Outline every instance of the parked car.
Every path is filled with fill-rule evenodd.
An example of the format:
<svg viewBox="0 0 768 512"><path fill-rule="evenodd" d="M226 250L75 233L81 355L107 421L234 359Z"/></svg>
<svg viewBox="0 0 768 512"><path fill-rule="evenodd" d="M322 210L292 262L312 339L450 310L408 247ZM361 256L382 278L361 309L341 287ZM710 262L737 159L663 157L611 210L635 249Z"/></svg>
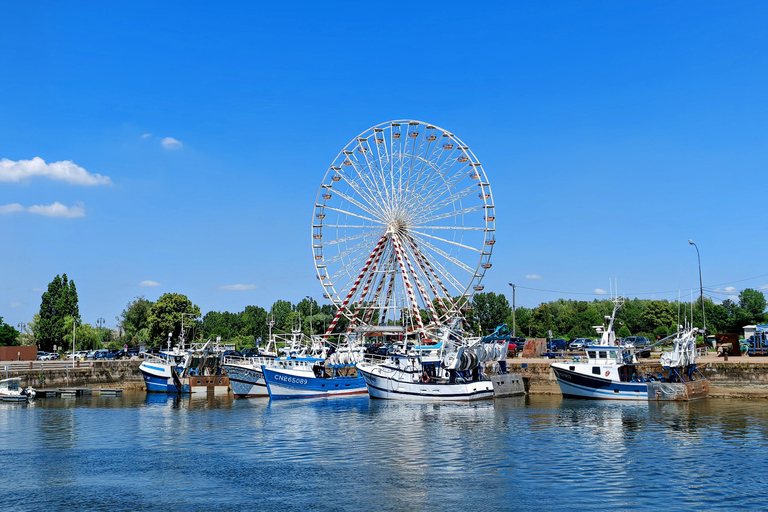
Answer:
<svg viewBox="0 0 768 512"><path fill-rule="evenodd" d="M93 351L92 359L105 359L108 354L109 354L109 350L105 349L100 349Z"/></svg>
<svg viewBox="0 0 768 512"><path fill-rule="evenodd" d="M622 340L621 345L627 347L644 348L650 345L650 342L648 338L640 336L627 336Z"/></svg>
<svg viewBox="0 0 768 512"><path fill-rule="evenodd" d="M561 351L566 349L568 343L566 339L558 338L557 339L553 339L549 341L548 345L551 352Z"/></svg>
<svg viewBox="0 0 768 512"><path fill-rule="evenodd" d="M519 353L523 351L526 340L526 338L520 337L511 337L508 348L508 352L514 350L514 352Z"/></svg>
<svg viewBox="0 0 768 512"><path fill-rule="evenodd" d="M589 338L577 338L569 343L568 348L571 350L582 350L588 345L593 343L593 340Z"/></svg>
<svg viewBox="0 0 768 512"><path fill-rule="evenodd" d="M54 359L54 355L58 355L57 354L45 352L46 351L38 351L37 354L37 359L43 361L52 360Z"/></svg>
<svg viewBox="0 0 768 512"><path fill-rule="evenodd" d="M114 359L121 359L126 356L126 351L123 349L110 349L106 355L102 358L110 360Z"/></svg>

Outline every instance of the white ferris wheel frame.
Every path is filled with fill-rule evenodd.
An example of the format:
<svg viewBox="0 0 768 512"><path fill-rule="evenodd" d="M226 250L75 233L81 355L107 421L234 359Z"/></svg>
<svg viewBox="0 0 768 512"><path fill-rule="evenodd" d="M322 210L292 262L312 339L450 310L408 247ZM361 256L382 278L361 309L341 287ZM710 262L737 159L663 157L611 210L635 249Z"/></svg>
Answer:
<svg viewBox="0 0 768 512"><path fill-rule="evenodd" d="M405 322L409 316L414 328L425 329L419 310L428 311L430 325L442 325L458 313L475 292L483 291L481 281L491 265L490 258L495 242L495 209L490 184L480 162L466 144L452 133L435 125L413 120L395 120L376 125L361 133L346 145L330 165L317 194L312 218L312 249L318 278L324 289L324 296L336 306L337 312L325 335L331 334L342 315L350 320L349 329L357 323L370 324L378 311L378 324Z"/></svg>

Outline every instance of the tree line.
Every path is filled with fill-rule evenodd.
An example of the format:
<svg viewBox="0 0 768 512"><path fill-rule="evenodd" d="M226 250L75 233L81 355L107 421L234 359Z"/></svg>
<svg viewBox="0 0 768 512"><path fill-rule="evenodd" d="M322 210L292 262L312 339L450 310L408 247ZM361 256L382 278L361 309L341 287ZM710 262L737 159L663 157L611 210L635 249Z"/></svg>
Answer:
<svg viewBox="0 0 768 512"><path fill-rule="evenodd" d="M295 304L284 300L276 300L269 309L250 304L238 313L211 311L201 316L200 308L183 294L165 293L155 303L140 295L131 300L117 318L117 330L81 322L75 283L64 274L54 278L41 298L40 311L27 326L30 332L22 333L0 320L0 345L36 344L39 350L72 350L73 337L76 342L76 350L133 346L163 347L171 340L176 343L183 331L188 341L220 338L239 347L252 347L267 339L269 334L299 330L306 334L324 333L335 315L335 308L328 304L321 305L309 296ZM596 337L594 326L603 324L605 316L611 313L614 304L609 300L580 301L560 299L540 304L536 308L517 307L514 314L505 294L476 293L467 305L465 315L469 330L478 335L486 334L502 323L515 328L517 336L545 338L549 335L562 338ZM641 335L651 338L667 336L675 332L679 320L692 317L693 325L702 325L701 304L662 300L635 299L626 300L617 313L617 336ZM706 297L703 303L709 333L740 333L745 325L768 322L765 296L760 290L746 289L739 294L738 301L727 300L718 305ZM349 321L343 317L334 328L335 333L345 333ZM422 311L423 320L427 322L428 312Z"/></svg>

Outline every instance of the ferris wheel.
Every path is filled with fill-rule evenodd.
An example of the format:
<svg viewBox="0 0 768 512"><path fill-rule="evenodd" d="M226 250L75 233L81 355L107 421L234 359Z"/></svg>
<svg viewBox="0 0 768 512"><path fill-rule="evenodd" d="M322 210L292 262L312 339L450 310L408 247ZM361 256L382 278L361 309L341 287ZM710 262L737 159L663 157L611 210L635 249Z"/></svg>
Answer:
<svg viewBox="0 0 768 512"><path fill-rule="evenodd" d="M411 326L422 331L426 328L420 310L427 313L427 325L442 325L459 312L472 294L483 289L481 282L486 270L491 267L490 258L495 241L495 211L490 185L481 164L469 148L456 135L434 125L412 120L398 120L375 125L351 140L331 164L320 187L315 203L312 222L312 247L318 278L324 289L324 296L337 307L337 314L325 334L330 334L343 315L351 324Z"/></svg>

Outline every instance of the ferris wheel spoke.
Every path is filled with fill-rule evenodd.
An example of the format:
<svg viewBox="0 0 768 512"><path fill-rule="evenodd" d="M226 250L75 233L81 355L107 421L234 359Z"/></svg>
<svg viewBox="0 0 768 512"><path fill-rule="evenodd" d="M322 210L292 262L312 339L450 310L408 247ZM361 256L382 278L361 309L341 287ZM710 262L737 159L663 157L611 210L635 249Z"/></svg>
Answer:
<svg viewBox="0 0 768 512"><path fill-rule="evenodd" d="M373 239L378 236L382 234L380 230L376 231L378 232L371 231L360 233L354 235L350 235L345 237L331 240L322 244L324 248L325 247L335 245L345 244L351 241L357 240L361 238L365 238L367 240ZM361 226L355 226L358 227L363 227Z"/></svg>
<svg viewBox="0 0 768 512"><path fill-rule="evenodd" d="M332 265L340 261L345 258L351 258L353 254L364 252L371 245L368 245L367 240L362 240L362 241L333 256L326 260L327 265Z"/></svg>
<svg viewBox="0 0 768 512"><path fill-rule="evenodd" d="M439 211L446 207L450 206L453 203L458 202L462 199L472 194L474 187L470 186L447 197L439 201L426 202L420 206L419 213L426 211Z"/></svg>
<svg viewBox="0 0 768 512"><path fill-rule="evenodd" d="M448 244L466 249L479 253L483 252L476 248L454 241L432 235L415 230L411 230L411 234L419 235L442 242Z"/></svg>
<svg viewBox="0 0 768 512"><path fill-rule="evenodd" d="M383 226L382 221L380 220L369 217L346 210L335 207L325 205L324 209L334 211L345 215L349 215L355 217L372 222L378 226Z"/></svg>
<svg viewBox="0 0 768 512"><path fill-rule="evenodd" d="M374 179L383 205L388 206L391 201L391 192L387 187L386 179L383 168L381 165L379 147L384 145L383 144L375 143L375 147L377 148L377 154L379 158L375 157L372 149L371 148L369 138L366 138L365 143L366 151L363 152L368 168L372 171L372 175L375 173Z"/></svg>
<svg viewBox="0 0 768 512"><path fill-rule="evenodd" d="M438 182L426 195L429 199L424 203L423 208L429 208L441 204L450 204L456 196L466 197L471 194L476 185L472 184L459 191L454 191L454 188L469 175L462 172L457 172L451 176L442 183Z"/></svg>
<svg viewBox="0 0 768 512"><path fill-rule="evenodd" d="M367 198L367 200L376 210L381 211L386 203L386 199L377 182L369 173L360 172L370 168L370 162L364 153L365 163L361 162L355 154L354 159L354 163L353 167L363 186L358 188L358 193Z"/></svg>
<svg viewBox="0 0 768 512"><path fill-rule="evenodd" d="M411 229L432 230L462 231L486 231L489 229L485 227L460 226L446 225L444 226L415 224L410 226Z"/></svg>
<svg viewBox="0 0 768 512"><path fill-rule="evenodd" d="M334 193L341 198L356 206L372 217L378 217L379 213L375 210L367 206L360 202L356 199L338 190L334 190Z"/></svg>
<svg viewBox="0 0 768 512"><path fill-rule="evenodd" d="M411 235L414 239L418 241L422 249L426 248L450 262L457 267L473 275L475 274L475 269L474 269L454 256L425 240L420 239L412 234Z"/></svg>
<svg viewBox="0 0 768 512"><path fill-rule="evenodd" d="M375 209L380 206L380 205L373 195L369 193L366 189L365 179L360 174L360 172L356 165L350 160L350 165L355 171L362 184L355 179L351 174L344 171L339 172L340 177L364 200L370 205L370 207Z"/></svg>
<svg viewBox="0 0 768 512"><path fill-rule="evenodd" d="M462 217L467 214L482 210L484 209L484 205L479 205L477 206L469 207L464 209L451 211L429 217L424 218L420 219L420 222L425 223L429 223L449 218L458 217Z"/></svg>

